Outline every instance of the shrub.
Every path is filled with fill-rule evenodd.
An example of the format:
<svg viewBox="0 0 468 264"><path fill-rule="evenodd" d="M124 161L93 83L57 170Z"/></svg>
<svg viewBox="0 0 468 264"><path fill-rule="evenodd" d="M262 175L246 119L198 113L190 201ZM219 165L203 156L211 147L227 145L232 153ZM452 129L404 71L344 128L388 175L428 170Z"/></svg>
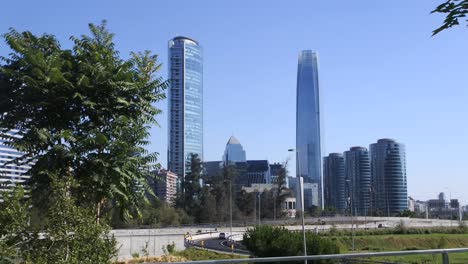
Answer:
<svg viewBox="0 0 468 264"><path fill-rule="evenodd" d="M460 221L459 226L458 224L458 228L460 232L461 233L467 233L468 229L466 223L464 221Z"/></svg>
<svg viewBox="0 0 468 264"><path fill-rule="evenodd" d="M302 233L289 231L283 227L259 226L248 230L244 236L244 243L251 252L258 257L289 256L303 255L303 238ZM340 250L338 245L332 241L326 238L323 238L308 231L306 235L307 251L307 255L334 254L339 253ZM330 263L327 261L316 261L311 263Z"/></svg>
<svg viewBox="0 0 468 264"><path fill-rule="evenodd" d="M400 221L395 227L395 233L398 234L405 234L407 233L407 229L403 221L404 220L400 220Z"/></svg>
<svg viewBox="0 0 468 264"><path fill-rule="evenodd" d="M175 253L175 243L173 242L170 244L169 244L166 246L167 250L168 253L171 254Z"/></svg>
<svg viewBox="0 0 468 264"><path fill-rule="evenodd" d="M82 263L111 263L111 259L116 256L117 251L115 238L109 235L109 227L104 224L96 224L93 212L85 208L78 207L67 191L68 181L53 178L50 200L50 206L46 211L47 222L41 231L32 228L27 225L29 204L21 187L14 188L10 197L5 197L5 202L0 205L0 248L0 262L5 263L17 263L20 259L25 263L65 263L69 264Z"/></svg>

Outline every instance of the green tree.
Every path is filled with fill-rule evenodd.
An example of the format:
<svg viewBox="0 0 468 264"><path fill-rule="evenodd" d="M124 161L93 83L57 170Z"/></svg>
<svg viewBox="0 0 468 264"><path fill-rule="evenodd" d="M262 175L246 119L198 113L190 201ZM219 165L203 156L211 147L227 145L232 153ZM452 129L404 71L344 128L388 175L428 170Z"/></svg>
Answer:
<svg viewBox="0 0 468 264"><path fill-rule="evenodd" d="M41 231L32 230L32 238L27 241L20 249L22 257L28 263L95 263L111 263L111 259L117 255L116 240L109 233L109 227L102 223L98 225L94 222L93 210L77 206L75 199L69 191L70 187L77 183L71 178L61 178L60 180L55 176L51 176L51 194L49 208L46 214L48 221Z"/></svg>
<svg viewBox="0 0 468 264"><path fill-rule="evenodd" d="M292 232L287 230L283 227L275 227L264 225L247 230L247 234L244 234L243 241L249 251L250 251L257 257L293 256L304 255L303 244L303 238L301 232ZM323 238L308 231L306 235L307 249L307 255L338 254L339 252L339 247L332 241L326 238ZM308 263L329 263L332 261L312 261ZM296 263L303 263L302 261Z"/></svg>
<svg viewBox="0 0 468 264"><path fill-rule="evenodd" d="M226 222L230 220L230 199L232 194L232 201L233 219L237 219L238 210L235 204L236 196L235 186L237 173L235 165L228 165L224 166L220 176L215 180L213 184L213 188L212 192L215 197L217 202L216 206L217 218L218 222Z"/></svg>
<svg viewBox="0 0 468 264"><path fill-rule="evenodd" d="M29 236L26 230L28 226L28 211L29 203L23 201L25 196L24 189L20 186L16 186L9 195L4 195L3 197L4 201L0 205L0 263L13 263L20 256L20 252L18 250L24 242L23 237L27 237Z"/></svg>
<svg viewBox="0 0 468 264"><path fill-rule="evenodd" d="M191 153L190 156L190 160L187 164L190 168L190 169L185 176L182 181L182 191L181 196L178 200L178 206L182 208L191 216L195 216L199 210L200 204L200 199L201 187L200 183L202 171L202 163L200 159L197 154Z"/></svg>
<svg viewBox="0 0 468 264"><path fill-rule="evenodd" d="M82 206L93 206L98 223L101 216L102 205L111 200L119 207L126 208L145 198L144 192L137 190L144 189L149 190L146 180L150 169L157 162L157 153L147 153L146 148L150 125L157 124L155 116L162 112L153 105L165 98L164 90L168 84L156 75L160 67L156 55L151 55L149 51L142 53L132 53L130 59L124 60L120 57L113 41L114 35L107 30L105 21L100 25L89 24L91 36L71 37L73 44L72 50L62 49L61 45L53 35L45 34L39 37L27 31L21 33L12 29L3 36L12 51L9 57L1 57L0 78L0 136L9 141L6 143L27 154L15 160L15 163L26 163L34 160L35 164L31 171L31 179L33 194L37 205L49 203L51 180L51 175L56 175L58 179L71 177L78 183L68 189Z"/></svg>
<svg viewBox="0 0 468 264"><path fill-rule="evenodd" d="M75 200L70 194L69 187L75 184L71 178L57 180L56 176L51 176L51 189L50 206L45 214L48 220L46 224L40 229L31 228L28 223L30 215L30 203L22 187L15 187L9 195L4 195L5 202L0 205L0 259L0 263L107 263L111 263L111 259L116 256L116 241L109 233L108 226L101 224L96 226L93 215L93 211L77 206Z"/></svg>
<svg viewBox="0 0 468 264"><path fill-rule="evenodd" d="M255 198L254 193L248 193L244 190L242 190L236 197L236 205L241 213L245 216L243 217L248 217L252 215L254 211L254 200Z"/></svg>
<svg viewBox="0 0 468 264"><path fill-rule="evenodd" d="M278 176L277 181L275 184L275 188L273 189L274 193L274 206L276 207L274 213L277 214L273 216L276 218L285 216L281 209L281 204L284 203L285 199L290 196L291 196L291 192L290 191L287 187L287 182L286 182L288 171L287 172L288 161L287 161L282 164L280 169L278 172Z"/></svg>
<svg viewBox="0 0 468 264"><path fill-rule="evenodd" d="M441 13L446 15L445 19L442 25L438 28L433 31L433 36L439 33L444 30L460 24L460 20L465 20L468 27L468 20L466 17L468 14L468 0L447 0L436 7L431 13Z"/></svg>
<svg viewBox="0 0 468 264"><path fill-rule="evenodd" d="M211 192L209 187L205 186L202 191L201 194L201 205L202 205L199 210L197 217L197 222L202 223L214 223L216 220L216 204L217 202L215 197Z"/></svg>

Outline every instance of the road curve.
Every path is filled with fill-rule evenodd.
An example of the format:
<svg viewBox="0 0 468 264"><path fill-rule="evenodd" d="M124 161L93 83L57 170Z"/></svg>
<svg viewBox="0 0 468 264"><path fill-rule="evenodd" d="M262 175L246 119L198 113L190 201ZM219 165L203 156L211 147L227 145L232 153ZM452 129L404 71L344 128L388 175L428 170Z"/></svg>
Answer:
<svg viewBox="0 0 468 264"><path fill-rule="evenodd" d="M245 255L249 255L252 254L248 251L244 249L239 248L239 245L234 244L234 249L231 249L230 244L231 246L231 242L227 240L215 238L209 238L211 239L207 239L195 240L194 243L195 246L200 248L204 248L221 252L226 253L232 253Z"/></svg>

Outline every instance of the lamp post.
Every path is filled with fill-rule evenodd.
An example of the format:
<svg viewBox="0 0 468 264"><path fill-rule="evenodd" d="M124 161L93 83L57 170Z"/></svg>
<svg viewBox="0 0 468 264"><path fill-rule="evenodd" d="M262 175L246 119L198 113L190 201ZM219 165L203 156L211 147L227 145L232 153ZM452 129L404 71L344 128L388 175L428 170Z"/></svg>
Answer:
<svg viewBox="0 0 468 264"><path fill-rule="evenodd" d="M350 203L351 222L352 228L352 252L356 251L355 250L355 243L354 224L354 219L353 214L354 216L353 200L354 188L354 184L351 184L351 180L349 179L344 180L348 183L348 188L350 191L350 197L349 195ZM352 188L349 187L352 186Z"/></svg>
<svg viewBox="0 0 468 264"><path fill-rule="evenodd" d="M449 217L450 223L451 228L452 226L452 222L453 216L451 204L451 192L449 188L450 187L446 187L443 189L445 189L449 192L449 196L448 209L450 215Z"/></svg>
<svg viewBox="0 0 468 264"><path fill-rule="evenodd" d="M303 240L303 244L304 256L307 257L306 235L305 231L304 214L304 192L302 184L304 182L299 179L298 178L299 182L300 198L301 202L301 214L302 226ZM289 152L295 152L298 166L298 173L296 173L299 177L303 177L301 175L300 161L299 156L299 151L295 149L288 149ZM303 263L307 264L307 259L305 259Z"/></svg>
<svg viewBox="0 0 468 264"><path fill-rule="evenodd" d="M229 180L230 197L230 237L232 240L232 234L233 236L232 231L232 180Z"/></svg>
<svg viewBox="0 0 468 264"><path fill-rule="evenodd" d="M258 224L260 227L261 223L261 196L262 192L259 192L258 195L258 201L259 199L258 205L259 203L258 207L259 206L258 210L259 212Z"/></svg>
<svg viewBox="0 0 468 264"><path fill-rule="evenodd" d="M230 200L230 237L232 237L232 180L225 180L225 182L228 181L229 183Z"/></svg>

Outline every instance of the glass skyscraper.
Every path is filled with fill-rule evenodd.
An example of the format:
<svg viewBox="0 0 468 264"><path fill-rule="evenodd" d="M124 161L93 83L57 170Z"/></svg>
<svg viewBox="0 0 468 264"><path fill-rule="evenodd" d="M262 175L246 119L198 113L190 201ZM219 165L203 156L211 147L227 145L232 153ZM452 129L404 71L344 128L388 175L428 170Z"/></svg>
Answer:
<svg viewBox="0 0 468 264"><path fill-rule="evenodd" d="M230 163L242 162L246 162L246 153L239 141L233 136L231 136L226 145L225 151L223 156L223 160L224 164L228 165Z"/></svg>
<svg viewBox="0 0 468 264"><path fill-rule="evenodd" d="M197 41L186 37L178 36L169 41L169 77L170 85L168 93L169 109L169 116L168 125L169 129L168 142L168 169L178 175L179 179L183 179L185 175L190 169L189 163L191 153L198 154L199 158L203 160L203 61L202 48Z"/></svg>
<svg viewBox="0 0 468 264"><path fill-rule="evenodd" d="M347 187L347 197L351 198L349 206L352 210L353 215L362 215L367 216L369 213L371 196L370 195L372 191L371 186L371 173L369 151L363 147L353 147L344 153L345 161L345 175L347 182L346 189Z"/></svg>
<svg viewBox="0 0 468 264"><path fill-rule="evenodd" d="M305 183L316 183L318 186L318 199L309 200L309 204L304 204L305 211L313 205L322 207L322 185L321 168L322 170L321 139L320 94L318 72L318 57L317 53L306 49L299 54L297 79L296 118L296 148L297 154L296 171L297 177L303 177Z"/></svg>
<svg viewBox="0 0 468 264"><path fill-rule="evenodd" d="M403 144L399 143L392 139L379 139L378 142L370 145L372 178L372 184L373 188L372 193L372 206L388 217L394 215L408 208L407 185L406 169L405 148Z"/></svg>
<svg viewBox="0 0 468 264"><path fill-rule="evenodd" d="M339 213L344 213L347 207L346 183L345 180L345 161L343 155L340 153L331 153L326 157L324 157L323 161L323 165L324 197L324 204L325 208L334 208Z"/></svg>

